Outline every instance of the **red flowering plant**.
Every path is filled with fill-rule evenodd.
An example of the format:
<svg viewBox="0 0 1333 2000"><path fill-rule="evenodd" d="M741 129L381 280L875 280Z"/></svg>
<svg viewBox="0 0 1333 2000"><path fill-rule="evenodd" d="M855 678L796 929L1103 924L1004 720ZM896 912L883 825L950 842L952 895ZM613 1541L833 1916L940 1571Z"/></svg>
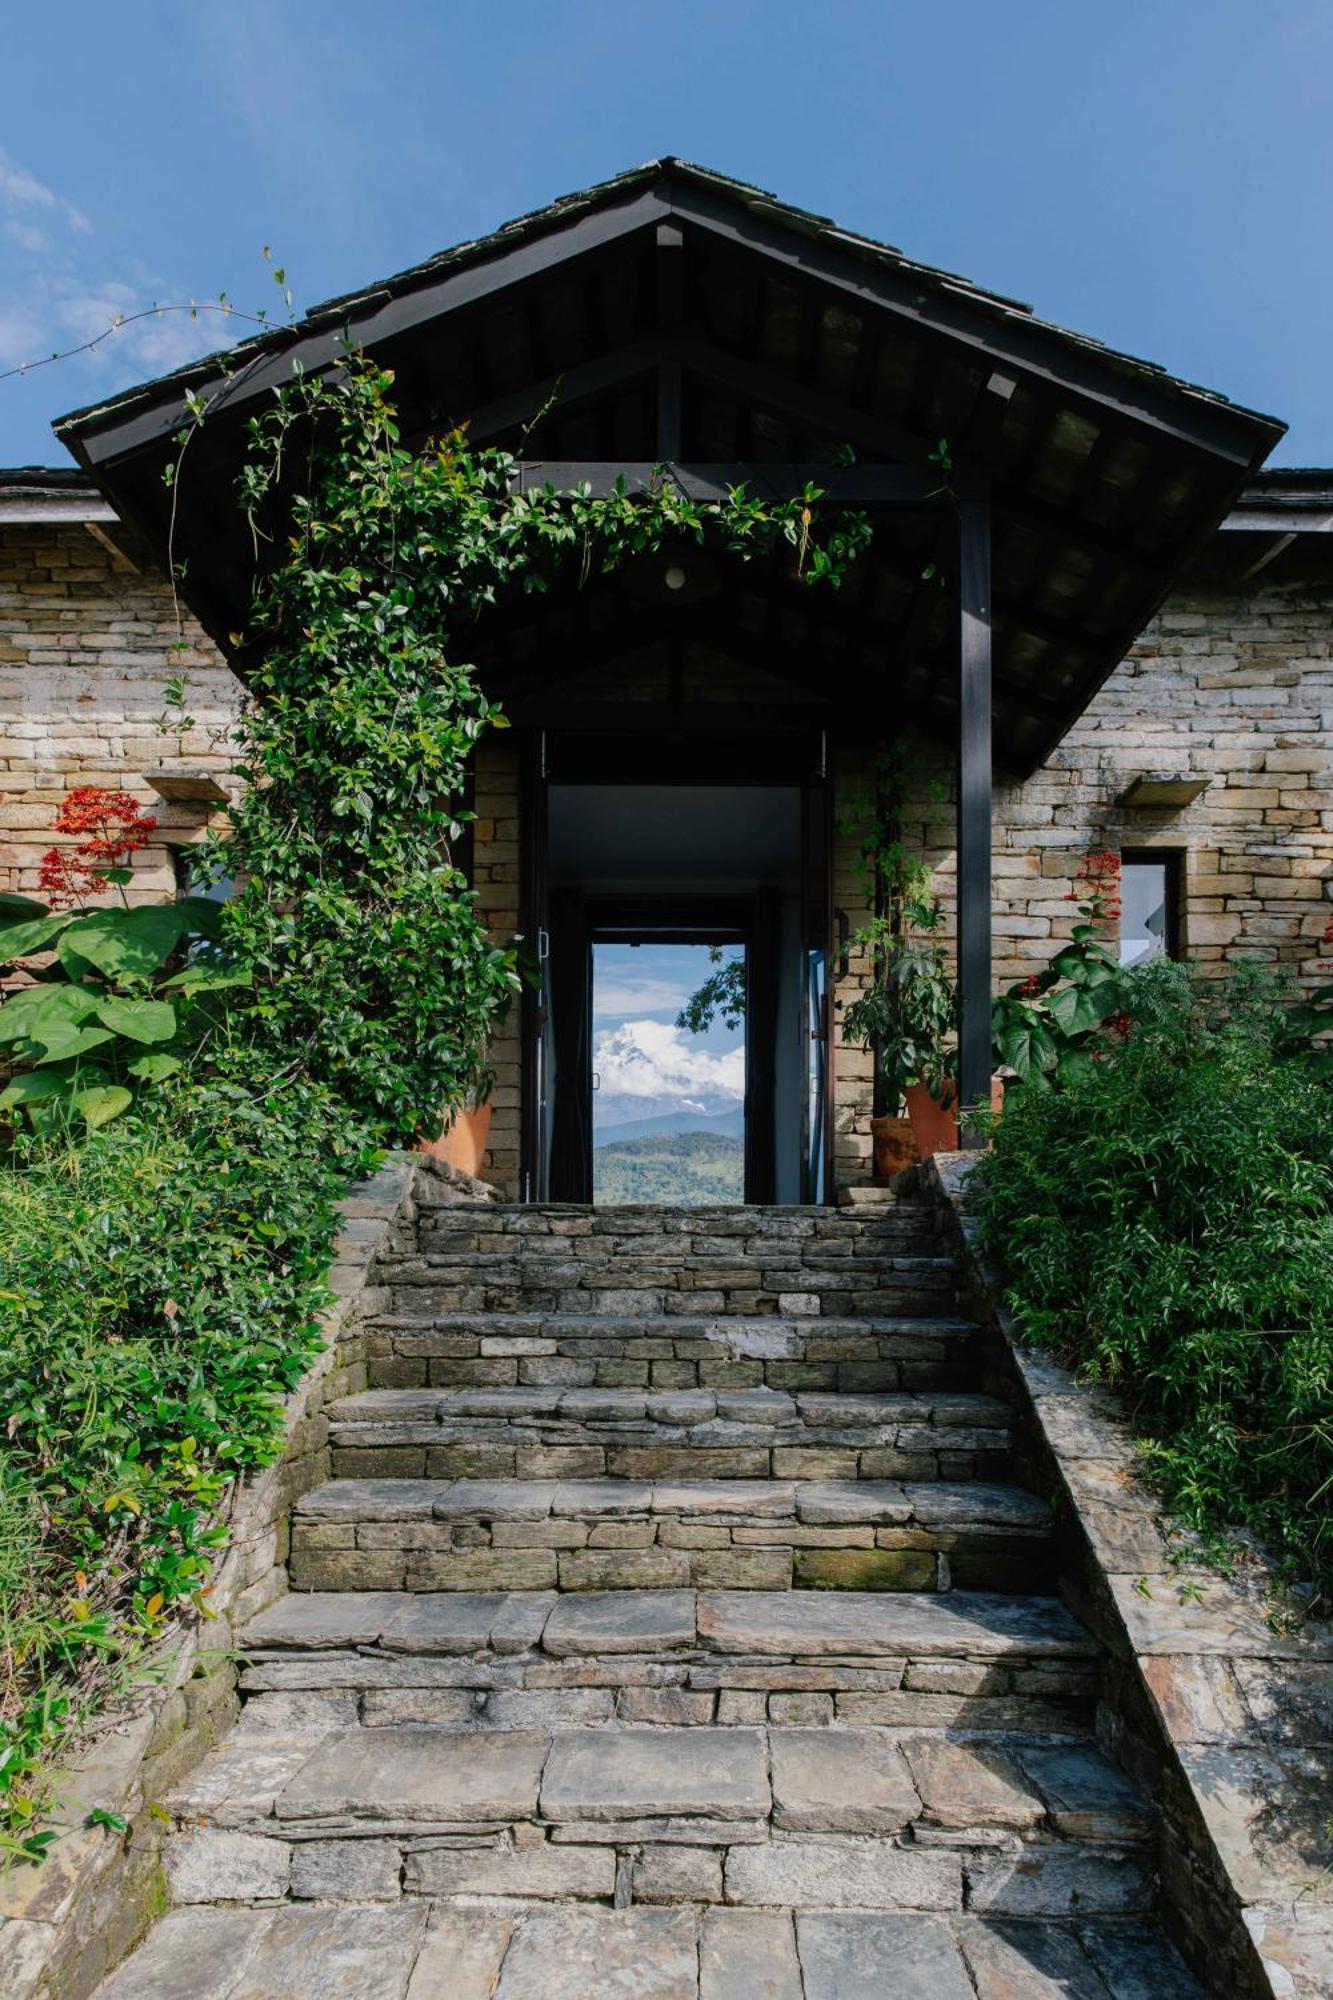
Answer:
<svg viewBox="0 0 1333 2000"><path fill-rule="evenodd" d="M88 785L69 791L56 816L54 831L84 836L73 848L52 846L41 859L38 884L51 911L75 908L108 887L119 887L124 903L124 886L131 878L130 855L146 846L157 825L155 816L143 812L131 793Z"/></svg>
<svg viewBox="0 0 1333 2000"><path fill-rule="evenodd" d="M68 793L54 821L55 831L82 837L72 846L50 848L43 858L38 880L47 900L0 895L0 965L21 964L29 980L0 1006L0 1052L9 1073L0 1094L0 1114L21 1112L34 1132L53 1131L76 1119L90 1130L127 1109L142 1086L160 1083L182 1068L184 1052L208 1023L207 1013L196 1004L202 996L240 981L207 957L207 941L216 937L218 904L190 897L165 905L130 906L124 895L131 855L146 845L157 823L130 794L99 787L82 787ZM85 907L109 887L121 889L120 906ZM204 949L179 970L173 968L193 939Z"/></svg>
<svg viewBox="0 0 1333 2000"><path fill-rule="evenodd" d="M993 1036L996 1059L1022 1083L1047 1088L1070 1079L1081 1068L1103 1056L1129 1033L1129 1017L1124 1008L1124 975L1106 934L1121 916L1121 858L1109 849L1084 856L1067 900L1077 906L1078 917L1069 940L1043 971L1012 985L993 1004Z"/></svg>

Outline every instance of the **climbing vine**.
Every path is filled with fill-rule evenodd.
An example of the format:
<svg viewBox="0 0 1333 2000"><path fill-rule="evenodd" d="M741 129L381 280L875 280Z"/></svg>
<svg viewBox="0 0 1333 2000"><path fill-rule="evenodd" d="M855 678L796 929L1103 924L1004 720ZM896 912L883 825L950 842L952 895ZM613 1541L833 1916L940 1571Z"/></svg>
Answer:
<svg viewBox="0 0 1333 2000"><path fill-rule="evenodd" d="M518 491L515 460L499 450L472 450L463 431L416 452L402 444L388 372L354 352L336 377L297 379L253 422L240 491L259 560L249 707L241 731L245 791L213 864L245 882L225 908L224 944L255 973L252 997L240 1003L259 1037L333 1086L348 1104L396 1139L438 1131L441 1115L485 1085L485 1045L518 985L515 949L489 936L457 858L467 764L484 733L506 725L467 660L475 625L503 594L544 592L572 566L579 584L668 544L705 543L742 562L784 546L804 582L835 588L870 538L865 516L842 512L819 518L820 488L774 502L739 485L719 501L693 501L665 470L647 491Z"/></svg>

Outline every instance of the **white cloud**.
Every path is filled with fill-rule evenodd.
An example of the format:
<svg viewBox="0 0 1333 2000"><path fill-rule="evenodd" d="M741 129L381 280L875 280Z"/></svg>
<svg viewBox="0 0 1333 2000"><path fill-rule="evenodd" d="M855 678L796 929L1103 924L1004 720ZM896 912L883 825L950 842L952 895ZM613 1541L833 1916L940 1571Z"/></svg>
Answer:
<svg viewBox="0 0 1333 2000"><path fill-rule="evenodd" d="M91 233L92 224L83 212L17 162L4 148L0 146L0 208L12 215L21 215L36 209L62 221L69 230L79 234Z"/></svg>
<svg viewBox="0 0 1333 2000"><path fill-rule="evenodd" d="M595 1036L593 1059L601 1098L669 1100L672 1108L684 1111L714 1111L741 1103L744 1097L744 1050L741 1044L720 1053L710 1052L673 1025L647 1019L630 1020Z"/></svg>
<svg viewBox="0 0 1333 2000"><path fill-rule="evenodd" d="M651 974L617 973L606 976L599 972L594 987L595 1016L600 1019L618 1019L669 1012L675 1015L681 1010L692 989L691 981L671 979Z"/></svg>
<svg viewBox="0 0 1333 2000"><path fill-rule="evenodd" d="M50 187L0 147L0 245L7 255L2 287L9 300L0 309L0 370L16 370L95 343L91 352L79 355L66 404L76 402L86 390L98 393L166 372L226 344L243 329L214 309L176 308L181 290L156 283L145 270L107 274L105 253L89 242L93 224L75 204Z"/></svg>

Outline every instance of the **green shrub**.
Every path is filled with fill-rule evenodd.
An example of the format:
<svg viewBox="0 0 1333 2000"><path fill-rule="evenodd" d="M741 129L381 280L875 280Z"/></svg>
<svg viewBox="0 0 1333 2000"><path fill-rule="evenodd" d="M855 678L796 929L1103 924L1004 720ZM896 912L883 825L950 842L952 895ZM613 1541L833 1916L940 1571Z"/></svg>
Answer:
<svg viewBox="0 0 1333 2000"><path fill-rule="evenodd" d="M30 1832L49 1798L49 1760L122 1663L180 1601L192 1599L205 1614L208 1568L225 1535L219 1512L229 1481L272 1456L279 1442L282 1401L320 1346L315 1316L324 1301L336 1197L364 1155L325 1095L307 1082L249 1084L229 1075L226 1055L212 1078L164 1085L150 1115L127 1115L73 1144L34 1144L20 1170L0 1171L0 1409L8 1428L0 1527L10 1546L0 1566L0 1845L33 1854L50 1834Z"/></svg>
<svg viewBox="0 0 1333 2000"><path fill-rule="evenodd" d="M1207 1532L1252 1528L1278 1546L1290 1571L1328 1591L1333 1575L1329 1501L1333 1472L1333 1087L1315 1057L1284 1052L1290 1038L1281 989L1263 976L1240 976L1219 991L1176 965L1138 971L1125 982L1127 1033L1053 1092L1019 1090L1006 1105L984 1173L982 1240L1005 1271L1008 1301L1027 1333L1123 1392L1145 1437L1148 1464L1175 1508Z"/></svg>

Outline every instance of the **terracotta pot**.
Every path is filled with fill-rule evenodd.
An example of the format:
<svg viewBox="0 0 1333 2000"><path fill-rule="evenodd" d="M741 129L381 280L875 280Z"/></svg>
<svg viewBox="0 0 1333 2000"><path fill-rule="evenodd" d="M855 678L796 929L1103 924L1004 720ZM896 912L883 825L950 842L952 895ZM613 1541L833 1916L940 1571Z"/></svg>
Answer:
<svg viewBox="0 0 1333 2000"><path fill-rule="evenodd" d="M936 1152L952 1152L958 1149L959 1132L955 1099L941 1105L931 1094L924 1083L916 1083L906 1090L907 1116L922 1160L930 1159Z"/></svg>
<svg viewBox="0 0 1333 2000"><path fill-rule="evenodd" d="M943 1106L933 1098L925 1085L919 1083L909 1087L906 1093L907 1113L922 1159L930 1159L935 1153L957 1151L959 1144L959 1129L956 1101ZM1003 1110L1004 1088L1002 1078L995 1076L991 1079L990 1110L998 1117Z"/></svg>
<svg viewBox="0 0 1333 2000"><path fill-rule="evenodd" d="M486 1151L492 1116L492 1102L488 1101L458 1112L443 1134L435 1141L422 1141L419 1148L458 1170L472 1176L479 1175Z"/></svg>
<svg viewBox="0 0 1333 2000"><path fill-rule="evenodd" d="M922 1157L909 1119L905 1117L873 1117L871 1121L874 1153L874 1174L877 1179L884 1180L905 1169L919 1163Z"/></svg>

